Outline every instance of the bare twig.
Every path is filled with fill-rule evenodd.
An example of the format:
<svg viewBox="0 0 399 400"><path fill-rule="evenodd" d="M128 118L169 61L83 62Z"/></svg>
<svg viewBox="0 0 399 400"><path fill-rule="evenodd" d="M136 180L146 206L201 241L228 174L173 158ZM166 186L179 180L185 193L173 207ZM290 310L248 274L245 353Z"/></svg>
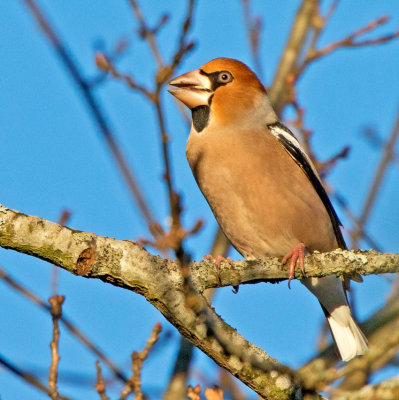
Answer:
<svg viewBox="0 0 399 400"><path fill-rule="evenodd" d="M246 397L241 390L234 379L234 378L230 373L223 369L220 369L219 374L219 383L221 388L226 395L232 400L246 400Z"/></svg>
<svg viewBox="0 0 399 400"><path fill-rule="evenodd" d="M156 75L156 100L154 103L156 110L163 157L164 167L164 176L168 191L170 214L172 219L171 228L171 232L179 231L182 225L181 224L180 216L182 209L180 202L180 196L174 188L173 179L171 171L170 160L169 139L166 128L164 115L160 93L162 87L169 79L171 75L182 60L182 58L193 46L190 44L186 45L186 38L190 29L193 18L195 0L188 0L188 5L185 18L178 41L178 47L174 54L172 63L169 68L159 68ZM186 261L181 239L173 250L182 263Z"/></svg>
<svg viewBox="0 0 399 400"><path fill-rule="evenodd" d="M347 158L351 149L350 146L344 146L344 148L334 155L329 159L321 162L319 160L318 170L321 176L324 177L331 172L331 171L336 165L339 160Z"/></svg>
<svg viewBox="0 0 399 400"><path fill-rule="evenodd" d="M196 385L195 387L192 387L190 384L187 388L187 395L188 399L193 400L201 400L200 396L201 390L201 389L200 385Z"/></svg>
<svg viewBox="0 0 399 400"><path fill-rule="evenodd" d="M307 388L314 388L322 391L326 384L332 383L341 378L346 377L346 379L351 378L353 374L355 378L344 385L344 388L351 390L357 389L366 383L368 375L373 372L378 368L386 364L390 359L396 355L399 347L399 320L396 319L378 332L377 333L379 342L377 343L371 339L370 342L370 347L367 353L362 357L356 358L344 365L341 369L337 370L332 368L324 371L318 376L307 373L303 376L304 381ZM310 381L313 384L309 385ZM317 376L316 380L313 379Z"/></svg>
<svg viewBox="0 0 399 400"><path fill-rule="evenodd" d="M316 9L312 22L313 28L312 36L309 45L309 49L314 49L316 46L321 35L323 31L326 27L331 18L335 12L339 2L339 0L333 0L331 3L329 8L325 16L321 15L320 10L320 2L317 2Z"/></svg>
<svg viewBox="0 0 399 400"><path fill-rule="evenodd" d="M160 50L155 39L155 32L158 30L150 29L145 20L140 7L136 0L129 0L132 7L134 13L139 24L139 35L149 43L152 53L156 62L157 62L158 68L162 67L164 64Z"/></svg>
<svg viewBox="0 0 399 400"><path fill-rule="evenodd" d="M141 35L148 43L158 66L158 70L156 74L156 88L150 97L147 93L147 96L154 104L156 111L160 136L160 141L162 145L162 150L163 162L165 170L163 176L167 185L170 208L170 213L172 220L172 230L181 226L180 221L180 214L181 210L180 201L180 197L174 189L173 181L171 171L171 167L169 147L169 138L167 134L162 106L160 96L160 91L162 87L169 79L174 70L178 65L184 53L189 50L186 45L186 36L189 30L191 24L194 4L193 0L188 1L188 10L186 15L186 19L183 25L180 37L178 41L178 48L175 53L171 67L165 67L156 39L154 31L149 29L138 3L136 0L129 0L135 14L136 18L140 25L140 31Z"/></svg>
<svg viewBox="0 0 399 400"><path fill-rule="evenodd" d="M129 46L129 40L125 37L123 37L117 41L111 50L112 51L107 51L107 57L113 62L120 60L123 55L125 55L126 51ZM94 88L98 86L102 83L107 79L108 74L101 70L96 76L88 78L87 82L90 88ZM95 51L98 52L104 51L104 47L95 47Z"/></svg>
<svg viewBox="0 0 399 400"><path fill-rule="evenodd" d="M24 371L4 358L4 357L0 355L0 365L7 369L9 371L40 391L49 395L49 390L46 385L45 385L36 377L31 374ZM59 394L59 400L69 400L69 398L65 396Z"/></svg>
<svg viewBox="0 0 399 400"><path fill-rule="evenodd" d="M399 375L374 385L367 385L359 390L353 391L347 391L335 388L331 388L330 391L332 395L331 400L374 400L381 399L391 400L399 398Z"/></svg>
<svg viewBox="0 0 399 400"><path fill-rule="evenodd" d="M313 135L313 131L310 129L305 127L305 109L299 105L294 82L289 81L292 85L291 95L292 97L290 101L296 113L296 118L290 121L289 121L299 132L301 136L301 143L304 149L314 164L320 176L323 180L331 171L336 165L339 160L347 157L351 148L347 145L340 151L329 159L325 161L320 161L316 156L311 145L311 139Z"/></svg>
<svg viewBox="0 0 399 400"><path fill-rule="evenodd" d="M187 42L187 36L193 23L194 15L195 0L187 0L187 9L185 18L182 24L182 26L177 43L177 47L174 53L171 64L171 75L181 62L183 56L191 50L194 46L193 42ZM164 82L168 82L166 78Z"/></svg>
<svg viewBox="0 0 399 400"><path fill-rule="evenodd" d="M51 352L51 363L49 371L49 377L48 381L49 387L49 397L53 400L58 400L59 396L57 387L58 373L58 366L60 358L58 349L60 332L59 329L59 320L62 313L62 305L66 297L59 295L57 295L49 298L49 302L51 306L51 312L53 324L53 336L52 340L50 344Z"/></svg>
<svg viewBox="0 0 399 400"><path fill-rule="evenodd" d="M101 107L93 92L92 87L85 79L73 57L50 24L37 3L33 0L23 0L26 6L39 25L45 36L52 45L55 53L61 60L71 75L75 83L80 90L87 105L98 127L100 132L108 147L115 161L119 168L132 196L149 228L154 222L152 214L131 170L128 165L124 156L106 119L104 112Z"/></svg>
<svg viewBox="0 0 399 400"><path fill-rule="evenodd" d="M216 388L207 388L204 393L207 400L223 400L223 392L220 388L214 387Z"/></svg>
<svg viewBox="0 0 399 400"><path fill-rule="evenodd" d="M387 23L389 20L389 16L382 16L377 19L369 23L363 27L355 31L343 39L334 42L320 49L316 49L316 45L319 38L320 30L318 31L318 35L315 35L307 54L302 64L298 66L295 74L298 76L311 63L333 52L338 49L345 48L349 48L362 47L381 44L389 42L399 37L399 30L398 30L391 34L381 36L373 39L357 40L360 37L374 30L380 26ZM327 21L323 21L322 28L324 28Z"/></svg>
<svg viewBox="0 0 399 400"><path fill-rule="evenodd" d="M173 400L184 399L192 356L194 348L193 344L183 337L180 340L179 349L174 366L173 372L169 381L169 383L163 397L164 400ZM217 227L210 253L213 257L221 256L226 257L229 246L229 241L219 227ZM205 291L205 296L210 304L216 289L209 289Z"/></svg>
<svg viewBox="0 0 399 400"><path fill-rule="evenodd" d="M362 130L361 135L366 139L366 143L369 145L372 150L380 150L385 147L386 144L384 139L374 127L370 126L365 126ZM396 152L393 157L392 163L393 163L397 166L399 166L399 153L397 152Z"/></svg>
<svg viewBox="0 0 399 400"><path fill-rule="evenodd" d="M73 324L65 315L61 315L60 320L69 331L91 351L104 362L113 373L120 381L125 382L127 379L122 372L96 345ZM0 278L11 287L26 297L31 301L46 311L51 311L51 307L35 294L12 278L4 269L0 268Z"/></svg>
<svg viewBox="0 0 399 400"><path fill-rule="evenodd" d="M143 86L136 82L132 76L127 74L124 74L118 71L115 66L111 59L104 53L97 53L95 57L96 64L99 69L105 72L109 72L113 77L122 81L128 85L131 89L136 90L146 96L149 100L154 101L154 94L147 89Z"/></svg>
<svg viewBox="0 0 399 400"><path fill-rule="evenodd" d="M330 191L329 193L330 197L334 199L335 201L343 211L343 212L355 228L359 228L359 221L357 217L350 208L347 201L344 196L336 191ZM370 235L363 226L362 233L362 237L365 242L373 249L379 252L383 252L383 247L372 237Z"/></svg>
<svg viewBox="0 0 399 400"><path fill-rule="evenodd" d="M303 0L294 20L290 34L287 43L285 47L275 74L273 82L269 90L269 95L272 103L279 116L287 100L287 80L292 73L297 62L298 57L302 52L308 34L312 27L312 19L315 14L318 1L316 0Z"/></svg>
<svg viewBox="0 0 399 400"><path fill-rule="evenodd" d="M102 374L100 362L98 361L97 360L95 364L96 366L96 370L97 376L95 388L99 395L101 400L109 400L109 398L106 394L106 389L104 381Z"/></svg>
<svg viewBox="0 0 399 400"><path fill-rule="evenodd" d="M255 16L251 15L251 0L241 0L243 11L244 20L246 31L247 31L248 41L250 45L252 57L256 74L257 74L261 81L263 80L263 75L259 50L260 36L262 28L262 20L260 16Z"/></svg>
<svg viewBox="0 0 399 400"><path fill-rule="evenodd" d="M171 167L171 159L169 147L169 136L167 132L163 108L161 101L161 90L164 85L169 79L182 60L183 56L189 52L193 47L193 43L186 43L187 36L192 23L195 0L189 0L185 19L182 25L181 31L178 40L178 46L174 54L170 65L165 65L163 60L157 43L156 36L157 29L150 29L145 19L138 2L134 0L129 0L139 24L141 37L147 41L158 66L155 76L155 88L151 91L138 83L129 75L118 72L114 65L105 54L98 54L96 57L97 64L102 70L110 72L114 77L123 81L128 84L131 88L138 91L146 96L152 103L155 107L164 168L163 177L167 186L168 198L171 220L171 226L169 232L165 232L160 224L154 223L150 226L150 231L154 237L154 240L142 238L140 242L153 246L165 254L168 247L174 250L177 257L182 261L186 261L185 254L182 244L184 238L198 231L202 224L199 220L191 230L184 230L181 225L180 216L182 209L180 202L180 197L175 189L173 179Z"/></svg>
<svg viewBox="0 0 399 400"><path fill-rule="evenodd" d="M371 213L373 207L386 173L395 153L395 146L399 136L399 110L396 116L394 125L387 141L379 164L376 170L375 175L372 181L361 212L360 214L358 226L354 229L351 236L352 242L352 248L358 248L359 240L362 236L363 230Z"/></svg>
<svg viewBox="0 0 399 400"><path fill-rule="evenodd" d="M380 365L379 361L385 357L392 358L399 344L399 337L396 333L399 316L399 296L397 295L389 300L386 305L371 316L367 321L360 324L361 329L369 339L370 351L363 357L352 361L345 366L347 375L362 371L367 370L369 364L371 371L375 370ZM331 381L343 375L338 371L332 368L338 361L333 345L330 345L319 354L300 369L299 372L304 378L305 383L313 387L320 385L321 388L327 381ZM363 365L361 360L365 360Z"/></svg>
<svg viewBox="0 0 399 400"><path fill-rule="evenodd" d="M133 351L132 356L132 367L133 373L131 377L130 377L120 395L120 400L125 400L133 391L135 394L135 400L144 400L143 394L141 388L141 372L144 362L147 358L151 350L155 344L158 340L162 327L159 322L155 324L150 337L147 341L145 348L140 352Z"/></svg>
<svg viewBox="0 0 399 400"><path fill-rule="evenodd" d="M194 348L193 344L188 341L187 339L182 336L179 343L179 350L175 362L173 371L169 381L168 386L163 396L163 400L177 400L184 399L186 383L187 382L190 365Z"/></svg>

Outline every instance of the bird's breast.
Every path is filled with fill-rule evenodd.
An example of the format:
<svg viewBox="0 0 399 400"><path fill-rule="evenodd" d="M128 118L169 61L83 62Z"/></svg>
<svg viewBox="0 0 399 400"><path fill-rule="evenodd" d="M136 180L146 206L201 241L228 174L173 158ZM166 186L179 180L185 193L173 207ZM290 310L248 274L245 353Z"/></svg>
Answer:
<svg viewBox="0 0 399 400"><path fill-rule="evenodd" d="M288 252L299 242L304 242L309 250L328 251L335 247L335 239L330 220L323 204L303 172L268 130L235 132L234 130L211 130L208 126L200 135L195 131L191 133L186 146L186 155L195 178L222 229L237 250L246 258L256 258L268 255L281 256Z"/></svg>

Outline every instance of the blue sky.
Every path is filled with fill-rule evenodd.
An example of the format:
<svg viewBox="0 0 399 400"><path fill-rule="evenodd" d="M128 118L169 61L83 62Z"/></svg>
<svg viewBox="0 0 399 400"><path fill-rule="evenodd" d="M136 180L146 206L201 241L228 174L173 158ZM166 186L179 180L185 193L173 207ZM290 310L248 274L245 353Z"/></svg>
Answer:
<svg viewBox="0 0 399 400"><path fill-rule="evenodd" d="M145 224L132 203L124 183L77 89L21 2L9 1L2 4L0 16L0 146L1 203L7 207L55 221L64 207L72 210L71 227L121 239L135 239L148 233ZM354 212L358 214L381 153L360 135L365 126L373 126L384 139L388 136L399 106L397 65L399 57L399 40L386 45L349 50L340 50L308 68L298 87L299 100L306 109L306 125L314 130L313 146L320 159L327 159L348 144L352 148L349 158L340 162L329 177L329 183L345 196ZM131 350L141 349L155 322L159 321L172 336L150 356L143 373L144 386L155 399L166 385L178 343L178 334L151 305L138 295L98 282L76 277L60 271L60 293L67 295L63 311L128 373ZM286 283L278 285L245 285L236 296L227 288L218 291L215 302L216 311L243 335L283 362L295 367L307 360L314 352L323 316L317 301L297 282L289 292ZM85 76L94 78L98 74L93 55L97 47L109 49L123 36L131 40L130 49L118 65L120 70L130 72L141 82L149 86L155 69L147 44L135 37L137 24L126 1L96 1L39 1L59 33L68 44ZM163 169L154 111L145 99L111 78L96 89L96 95L157 219L164 223L168 212L166 192L161 177ZM0 282L0 352L5 357L40 374L45 382L50 359L51 318ZM224 56L237 58L253 67L239 1L220 1L202 0L197 6L191 37L198 44L183 63L178 74L196 68L212 58ZM171 97L165 90L163 94L176 186L183 196L185 222L189 227L200 217L206 221L205 228L187 243L196 260L208 252L216 226L213 217L193 179L185 158L186 127ZM270 84L298 5L298 1L253 0L253 11L263 18L261 58L265 83ZM342 2L321 40L322 46L341 38L383 14L390 14L392 21L368 37L394 31L399 25L399 10L395 0L385 0L360 6L352 2ZM399 243L398 170L397 165L387 174L367 228L386 252L397 252ZM63 329L61 339L60 389L63 393L75 398L96 399L94 389L74 388L61 377L73 373L93 379L95 358ZM0 265L16 278L44 298L49 297L52 265L1 248ZM171 13L171 22L163 30L158 40L166 60L170 60L177 36L177 27L184 15L186 2L174 0L167 2L143 2L143 10L150 23L155 23L163 12ZM370 277L361 285L355 285L359 319L365 319L385 302L389 286L382 277ZM42 399L46 397L22 383L14 376L0 368L0 395L5 399L19 398ZM202 370L212 383L216 368L198 351L195 355L195 370ZM344 225L350 225L337 206Z"/></svg>

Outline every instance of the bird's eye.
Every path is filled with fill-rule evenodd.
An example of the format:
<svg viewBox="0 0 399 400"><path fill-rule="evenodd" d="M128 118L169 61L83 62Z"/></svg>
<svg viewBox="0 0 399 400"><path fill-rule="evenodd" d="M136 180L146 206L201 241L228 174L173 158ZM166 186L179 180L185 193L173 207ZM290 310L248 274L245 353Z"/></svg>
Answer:
<svg viewBox="0 0 399 400"><path fill-rule="evenodd" d="M229 83L233 78L230 72L226 71L221 71L223 72L220 72L217 79L219 83Z"/></svg>

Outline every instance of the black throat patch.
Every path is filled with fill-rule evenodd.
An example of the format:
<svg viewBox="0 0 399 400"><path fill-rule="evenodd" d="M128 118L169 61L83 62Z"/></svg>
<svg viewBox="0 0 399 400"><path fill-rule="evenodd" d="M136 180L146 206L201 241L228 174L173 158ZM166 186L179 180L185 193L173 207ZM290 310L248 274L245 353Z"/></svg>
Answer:
<svg viewBox="0 0 399 400"><path fill-rule="evenodd" d="M209 105L201 105L191 110L192 112L192 119L194 127L195 128L197 132L201 132L208 124L209 123L210 107Z"/></svg>

